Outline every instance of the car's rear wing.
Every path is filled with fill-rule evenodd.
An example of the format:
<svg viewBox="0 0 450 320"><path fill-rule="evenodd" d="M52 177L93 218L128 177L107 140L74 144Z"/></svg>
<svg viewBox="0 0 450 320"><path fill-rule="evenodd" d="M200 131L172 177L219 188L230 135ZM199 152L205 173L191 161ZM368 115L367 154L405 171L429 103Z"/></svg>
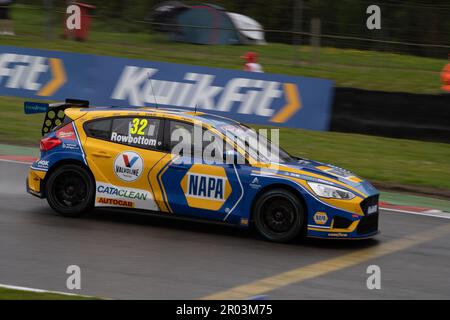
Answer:
<svg viewBox="0 0 450 320"><path fill-rule="evenodd" d="M74 107L77 108L85 108L89 107L89 101L84 100L72 99L66 99L65 102L60 102L51 104L39 102L24 102L24 110L25 114L46 113L42 129L42 135L44 135L63 122L65 118L65 114L64 110Z"/></svg>

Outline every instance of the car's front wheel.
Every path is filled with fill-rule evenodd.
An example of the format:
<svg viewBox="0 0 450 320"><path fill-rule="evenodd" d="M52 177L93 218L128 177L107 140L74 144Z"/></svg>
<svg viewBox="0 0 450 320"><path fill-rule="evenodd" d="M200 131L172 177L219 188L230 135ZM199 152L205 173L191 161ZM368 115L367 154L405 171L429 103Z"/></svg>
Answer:
<svg viewBox="0 0 450 320"><path fill-rule="evenodd" d="M58 213L64 216L71 217L77 217L89 211L93 208L95 193L95 184L92 177L86 169L81 166L73 164L68 164L66 165L62 165L52 172L46 183L47 196L47 200L50 206Z"/></svg>
<svg viewBox="0 0 450 320"><path fill-rule="evenodd" d="M266 192L259 197L254 205L253 214L253 219L255 227L262 236L268 240L276 242L288 242L299 236L303 229L305 221L305 214L303 205L296 195L289 191L284 189L274 189Z"/></svg>

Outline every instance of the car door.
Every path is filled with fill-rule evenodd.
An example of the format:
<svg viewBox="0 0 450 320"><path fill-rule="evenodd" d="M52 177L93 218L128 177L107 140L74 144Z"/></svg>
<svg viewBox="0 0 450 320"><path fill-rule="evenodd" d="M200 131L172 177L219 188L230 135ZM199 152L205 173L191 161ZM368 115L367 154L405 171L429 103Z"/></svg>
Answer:
<svg viewBox="0 0 450 320"><path fill-rule="evenodd" d="M156 182L152 183L149 178L152 171L157 169L160 162L166 157L170 158L162 148L163 142L164 119L140 116L124 116L92 120L85 123L84 128L87 136L84 146L87 162L96 179L96 206L113 206L153 210L167 211L162 195L158 188L154 189Z"/></svg>
<svg viewBox="0 0 450 320"><path fill-rule="evenodd" d="M161 177L161 181L166 193L170 211L177 214L214 220L225 220L236 208L243 196L243 190L239 175L239 169L235 164L215 163L202 156L208 144L202 142L206 134L205 129L200 127L194 128L193 123L167 119L165 126L165 146L172 155L170 162ZM191 146L181 152L179 148L181 142ZM198 134L202 134L200 143L195 143L195 139L199 141ZM215 141L219 140L223 142L218 136L214 136Z"/></svg>

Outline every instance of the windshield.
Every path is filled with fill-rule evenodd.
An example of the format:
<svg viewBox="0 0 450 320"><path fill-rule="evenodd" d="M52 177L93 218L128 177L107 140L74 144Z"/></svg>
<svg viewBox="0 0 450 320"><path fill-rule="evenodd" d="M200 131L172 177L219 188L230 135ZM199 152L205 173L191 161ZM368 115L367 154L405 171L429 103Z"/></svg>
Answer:
<svg viewBox="0 0 450 320"><path fill-rule="evenodd" d="M245 150L253 158L259 161L264 162L284 163L286 162L295 161L292 157L275 143L271 142L267 137L267 129L262 129L257 131L240 123L225 119L217 119L208 118L214 123L215 127L229 138L237 143L237 145Z"/></svg>

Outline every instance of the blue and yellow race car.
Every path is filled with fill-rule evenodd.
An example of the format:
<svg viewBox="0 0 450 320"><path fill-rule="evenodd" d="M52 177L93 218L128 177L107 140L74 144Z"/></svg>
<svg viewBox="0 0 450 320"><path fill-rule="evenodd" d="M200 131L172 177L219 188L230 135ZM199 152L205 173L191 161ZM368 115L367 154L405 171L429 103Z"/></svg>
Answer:
<svg viewBox="0 0 450 320"><path fill-rule="evenodd" d="M152 213L208 220L245 227L254 227L266 239L278 242L286 242L304 234L310 237L359 239L372 237L378 233L378 192L371 184L348 171L335 166L292 156L266 139L263 144L268 150L256 150L254 144L238 138L254 134L254 130L236 121L216 115L192 111L143 107L90 107L87 101L69 99L62 103L50 104L25 102L25 113L45 113L40 146L41 156L31 166L27 180L27 189L30 194L46 199L55 211L64 216L77 217L95 207L115 207L145 210ZM226 151L213 157L232 161L210 161L201 156L211 146L204 141L227 145ZM195 135L197 131L210 134L200 145L194 141L184 142L184 152L175 152L183 135ZM275 150L278 156L275 162L271 157Z"/></svg>

